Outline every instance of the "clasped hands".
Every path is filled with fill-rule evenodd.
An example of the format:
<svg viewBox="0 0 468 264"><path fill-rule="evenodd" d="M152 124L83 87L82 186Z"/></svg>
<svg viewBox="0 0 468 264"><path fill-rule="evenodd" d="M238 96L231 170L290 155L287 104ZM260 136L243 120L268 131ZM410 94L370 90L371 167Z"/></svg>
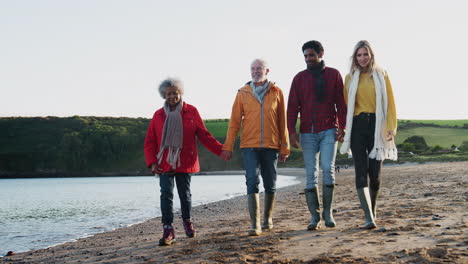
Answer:
<svg viewBox="0 0 468 264"><path fill-rule="evenodd" d="M232 151L224 150L223 150L220 156L223 160L228 161L232 159L232 155L233 155ZM284 163L288 157L288 155L284 155L280 154L278 158L278 161L282 163Z"/></svg>

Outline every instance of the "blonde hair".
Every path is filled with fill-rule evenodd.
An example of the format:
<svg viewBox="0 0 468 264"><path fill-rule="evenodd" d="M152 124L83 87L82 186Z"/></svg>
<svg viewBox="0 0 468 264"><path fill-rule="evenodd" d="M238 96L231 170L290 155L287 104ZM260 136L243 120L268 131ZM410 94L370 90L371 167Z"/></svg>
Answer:
<svg viewBox="0 0 468 264"><path fill-rule="evenodd" d="M358 68L361 72L362 71L364 70L359 64L356 58L357 53L360 48L364 48L368 51L371 58L368 66L368 70L371 72L375 69L376 65L375 58L375 54L374 50L370 44L367 40L361 40L355 45L352 56L351 57L351 62L350 73L353 74Z"/></svg>

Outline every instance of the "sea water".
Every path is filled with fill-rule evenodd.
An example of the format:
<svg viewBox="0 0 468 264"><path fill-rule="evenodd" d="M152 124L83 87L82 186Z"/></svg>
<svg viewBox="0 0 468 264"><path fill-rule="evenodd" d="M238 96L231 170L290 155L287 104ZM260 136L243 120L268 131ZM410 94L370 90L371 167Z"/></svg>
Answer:
<svg viewBox="0 0 468 264"><path fill-rule="evenodd" d="M155 177L85 177L81 178L49 178L27 179L0 179L0 256L9 251L19 252L43 248L99 233L141 222L150 218L160 216L159 187L159 179ZM214 202L246 194L245 177L240 175L207 176L193 175L191 185L193 206ZM282 187L297 183L294 177L278 176L277 187ZM176 211L180 207L176 189L174 189L174 205Z"/></svg>

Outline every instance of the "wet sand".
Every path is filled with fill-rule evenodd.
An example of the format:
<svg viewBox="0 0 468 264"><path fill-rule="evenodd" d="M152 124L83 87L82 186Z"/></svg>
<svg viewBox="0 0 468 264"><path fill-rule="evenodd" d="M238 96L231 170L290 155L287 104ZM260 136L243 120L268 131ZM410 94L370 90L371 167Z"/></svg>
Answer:
<svg viewBox="0 0 468 264"><path fill-rule="evenodd" d="M343 169L337 175L334 217L337 223L336 228L324 228L314 231L306 230L310 218L303 191L305 179L305 169L281 169L279 174L297 176L301 183L278 190L277 204L274 214L274 229L257 237L248 237L247 232L249 225L246 196L200 206L193 209L193 219L199 235L195 238L185 238L179 213L175 222L177 241L173 246L159 247L157 243L163 232L159 217L133 226L95 235L91 237L49 248L21 253L0 259L0 263L468 263L467 209L468 191L468 162L417 164L398 166L384 166L382 188L377 214L377 229L371 230L358 229L364 222L364 215L360 207L354 184L354 169Z"/></svg>

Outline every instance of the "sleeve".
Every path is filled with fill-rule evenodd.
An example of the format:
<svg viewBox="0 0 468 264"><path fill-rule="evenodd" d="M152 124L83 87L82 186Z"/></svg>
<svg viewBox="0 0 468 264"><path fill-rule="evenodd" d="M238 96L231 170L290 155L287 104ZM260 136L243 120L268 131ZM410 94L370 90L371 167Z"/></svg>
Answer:
<svg viewBox="0 0 468 264"><path fill-rule="evenodd" d="M199 140L202 144L204 146L210 151L216 155L220 156L222 151L222 144L212 136L212 135L207 129L197 109L195 107L194 110L194 114L196 121L197 126L196 131L196 135Z"/></svg>
<svg viewBox="0 0 468 264"><path fill-rule="evenodd" d="M397 124L396 109L393 91L391 83L387 73L385 73L385 79L387 95L388 104L387 109L387 131L393 131L396 136L397 127Z"/></svg>
<svg viewBox="0 0 468 264"><path fill-rule="evenodd" d="M144 153L146 162L146 166L149 167L153 164L157 163L157 159L156 158L157 152L159 149L158 143L158 139L155 128L156 116L155 114L149 124L146 136L144 142Z"/></svg>
<svg viewBox="0 0 468 264"><path fill-rule="evenodd" d="M300 98L298 92L299 88L297 82L297 75L293 80L289 94L288 100L287 111L287 127L290 135L295 134L296 132L296 128L297 118L300 111Z"/></svg>
<svg viewBox="0 0 468 264"><path fill-rule="evenodd" d="M339 128L345 129L346 125L346 117L347 109L344 97L344 93L343 89L344 89L343 85L343 81L341 76L339 72L337 72L336 88L336 92L335 105L336 103L338 122Z"/></svg>
<svg viewBox="0 0 468 264"><path fill-rule="evenodd" d="M279 93L278 112L277 110L278 115L279 133L281 138L280 139L280 154L283 155L289 155L290 153L289 135L286 122L286 117L285 102L284 97L282 91L278 88Z"/></svg>
<svg viewBox="0 0 468 264"><path fill-rule="evenodd" d="M241 98L240 91L236 94L236 98L233 104L231 114L230 120L225 142L222 149L225 150L229 151L233 151L235 141L237 136L240 129L243 113L243 107L241 102Z"/></svg>
<svg viewBox="0 0 468 264"><path fill-rule="evenodd" d="M344 92L343 96L344 94L344 99L346 106L348 103L348 94L349 90L350 76L348 73L345 78L344 86L343 88Z"/></svg>

